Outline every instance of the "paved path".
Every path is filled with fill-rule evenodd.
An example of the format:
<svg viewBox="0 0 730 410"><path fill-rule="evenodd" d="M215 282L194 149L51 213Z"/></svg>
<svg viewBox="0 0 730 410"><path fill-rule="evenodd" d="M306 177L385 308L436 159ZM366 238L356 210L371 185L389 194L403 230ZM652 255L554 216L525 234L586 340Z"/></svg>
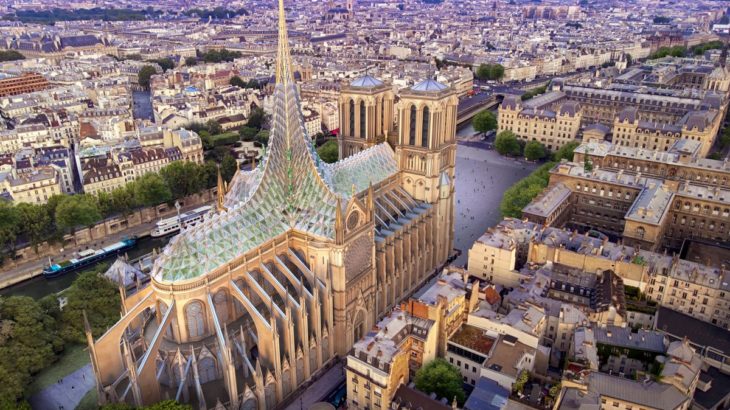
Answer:
<svg viewBox="0 0 730 410"><path fill-rule="evenodd" d="M60 383L52 384L30 398L29 402L32 408L36 410L71 410L75 409L87 392L95 386L94 378L92 372L91 365L88 364L63 378Z"/></svg>
<svg viewBox="0 0 730 410"><path fill-rule="evenodd" d="M320 401L345 379L343 366L342 362L338 362L322 376L310 386L306 388L303 394L286 407L285 410L295 410L308 409L313 404Z"/></svg>

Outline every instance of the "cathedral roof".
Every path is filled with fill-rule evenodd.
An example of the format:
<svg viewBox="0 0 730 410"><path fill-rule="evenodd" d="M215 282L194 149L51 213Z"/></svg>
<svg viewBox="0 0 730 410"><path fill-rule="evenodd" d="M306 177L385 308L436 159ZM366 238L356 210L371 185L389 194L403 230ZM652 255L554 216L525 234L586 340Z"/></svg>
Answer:
<svg viewBox="0 0 730 410"><path fill-rule="evenodd" d="M431 79L426 79L414 85L411 89L412 91L427 92L436 92L441 91L449 87L445 85L440 83L435 80Z"/></svg>
<svg viewBox="0 0 730 410"><path fill-rule="evenodd" d="M170 242L155 263L152 274L157 280L170 282L193 279L213 270L242 255L269 240L290 230L297 230L325 240L333 239L338 198L346 199L354 192L362 192L371 184L377 183L396 173L397 169L393 151L387 144L378 145L337 163L329 165L321 161L305 130L299 94L292 75L283 3L279 1L279 39L271 132L269 147L258 167L253 171L237 173L224 200L226 211L212 215L203 222L183 231Z"/></svg>
<svg viewBox="0 0 730 410"><path fill-rule="evenodd" d="M369 88L378 87L384 84L383 82L369 75L364 75L353 80L350 84L351 87Z"/></svg>

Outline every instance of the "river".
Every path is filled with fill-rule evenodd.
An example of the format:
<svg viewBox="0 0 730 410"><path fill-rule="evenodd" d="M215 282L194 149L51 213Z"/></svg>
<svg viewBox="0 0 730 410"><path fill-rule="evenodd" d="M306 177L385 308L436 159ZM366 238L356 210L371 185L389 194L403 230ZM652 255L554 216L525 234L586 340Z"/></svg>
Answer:
<svg viewBox="0 0 730 410"><path fill-rule="evenodd" d="M94 267L84 270L70 273L55 279L47 279L42 276L37 277L1 290L0 291L0 296L18 295L19 296L29 296L38 299L52 293L57 293L68 288L79 274L87 270L96 269ZM161 238L154 238L147 236L140 239L135 247L127 252L127 255L131 260L152 252L153 248L161 249L168 242L171 237ZM110 258L102 262L108 265L114 263L115 258Z"/></svg>

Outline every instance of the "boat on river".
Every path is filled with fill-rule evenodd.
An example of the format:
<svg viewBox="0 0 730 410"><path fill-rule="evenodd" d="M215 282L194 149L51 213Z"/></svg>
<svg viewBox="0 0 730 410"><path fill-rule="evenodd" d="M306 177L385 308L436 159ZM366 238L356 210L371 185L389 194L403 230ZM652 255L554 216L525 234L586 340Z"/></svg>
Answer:
<svg viewBox="0 0 730 410"><path fill-rule="evenodd" d="M42 275L47 278L55 278L74 271L87 267L105 259L118 255L134 247L137 242L137 237L133 237L119 241L101 249L88 249L78 253L77 257L57 263L51 263L43 269Z"/></svg>

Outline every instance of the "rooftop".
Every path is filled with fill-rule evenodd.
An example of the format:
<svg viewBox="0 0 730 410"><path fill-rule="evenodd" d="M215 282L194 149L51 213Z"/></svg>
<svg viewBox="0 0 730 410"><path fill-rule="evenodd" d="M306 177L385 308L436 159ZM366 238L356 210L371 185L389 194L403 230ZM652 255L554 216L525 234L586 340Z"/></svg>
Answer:
<svg viewBox="0 0 730 410"><path fill-rule="evenodd" d="M485 331L476 327L470 325L464 324L459 330L452 335L449 341L483 354L489 356L496 341L494 338L487 336Z"/></svg>

